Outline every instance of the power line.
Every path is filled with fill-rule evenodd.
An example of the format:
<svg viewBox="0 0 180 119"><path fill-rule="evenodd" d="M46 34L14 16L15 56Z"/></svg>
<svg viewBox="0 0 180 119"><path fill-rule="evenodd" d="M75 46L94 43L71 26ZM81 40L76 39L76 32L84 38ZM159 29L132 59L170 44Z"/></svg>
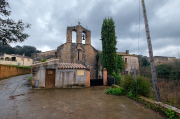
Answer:
<svg viewBox="0 0 180 119"><path fill-rule="evenodd" d="M139 54L139 44L140 32L140 0L139 1L139 25L138 38L138 56Z"/></svg>

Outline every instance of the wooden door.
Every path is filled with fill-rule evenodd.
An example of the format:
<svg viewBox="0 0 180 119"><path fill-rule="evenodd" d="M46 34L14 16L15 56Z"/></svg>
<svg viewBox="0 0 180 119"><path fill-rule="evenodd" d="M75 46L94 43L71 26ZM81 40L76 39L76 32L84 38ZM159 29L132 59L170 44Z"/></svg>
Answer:
<svg viewBox="0 0 180 119"><path fill-rule="evenodd" d="M46 69L46 73L45 84L45 88L51 88L55 87L55 70L53 69Z"/></svg>

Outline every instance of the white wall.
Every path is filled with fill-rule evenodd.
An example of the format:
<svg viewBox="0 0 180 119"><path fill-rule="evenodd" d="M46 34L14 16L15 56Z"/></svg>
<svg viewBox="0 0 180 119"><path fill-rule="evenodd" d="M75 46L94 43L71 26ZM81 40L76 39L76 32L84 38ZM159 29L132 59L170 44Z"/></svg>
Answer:
<svg viewBox="0 0 180 119"><path fill-rule="evenodd" d="M56 64L54 64L50 62L51 63L49 63L45 66L44 67L42 63L39 67L35 67L33 68L37 68L38 71L36 72L36 76L35 80L38 80L38 87L45 87L46 71L46 69L55 69L55 87L61 88L63 87L72 86L73 84L77 84L86 86L86 70L82 69L80 70L84 70L84 75L79 75L78 77L77 72L78 69L57 69L58 65Z"/></svg>
<svg viewBox="0 0 180 119"><path fill-rule="evenodd" d="M17 62L13 64L17 65L19 64L25 66L29 66L33 63L33 59L27 58L22 58L24 57L20 58L22 57L16 57L16 59L16 61L10 61L13 62ZM5 60L6 57L13 58L11 57L15 57L15 56L10 55L8 54L4 54L4 58L5 64L7 64ZM2 61L2 60L1 59L1 61Z"/></svg>
<svg viewBox="0 0 180 119"><path fill-rule="evenodd" d="M13 65L18 65L18 63L13 61L8 61L0 60L0 64Z"/></svg>
<svg viewBox="0 0 180 119"><path fill-rule="evenodd" d="M84 75L79 75L78 77L77 72L78 69L58 69L56 72L55 87L60 87L58 88L62 87L71 86L77 84L86 86L86 70L82 69L84 70Z"/></svg>

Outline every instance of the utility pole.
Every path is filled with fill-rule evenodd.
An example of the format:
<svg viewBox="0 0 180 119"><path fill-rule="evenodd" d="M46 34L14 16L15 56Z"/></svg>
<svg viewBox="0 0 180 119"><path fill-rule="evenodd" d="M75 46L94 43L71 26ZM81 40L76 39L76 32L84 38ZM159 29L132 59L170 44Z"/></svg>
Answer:
<svg viewBox="0 0 180 119"><path fill-rule="evenodd" d="M158 86L157 82L157 78L156 73L154 61L153 54L152 46L151 41L149 30L148 22L147 18L145 5L144 0L140 0L142 1L142 6L144 18L146 33L147 41L149 53L150 60L151 70L152 76L152 80L154 88L156 99L156 101L160 101L160 95Z"/></svg>

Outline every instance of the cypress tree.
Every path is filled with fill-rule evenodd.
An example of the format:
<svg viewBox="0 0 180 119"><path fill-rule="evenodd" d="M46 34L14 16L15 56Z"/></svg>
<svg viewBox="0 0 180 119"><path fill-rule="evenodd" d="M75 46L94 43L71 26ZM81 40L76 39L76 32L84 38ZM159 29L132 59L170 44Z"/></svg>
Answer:
<svg viewBox="0 0 180 119"><path fill-rule="evenodd" d="M117 68L117 63L116 46L117 42L116 40L115 31L115 27L114 22L112 18L108 18L107 20L106 17L103 21L102 27L101 30L101 34L102 46L103 60L102 62L103 68L106 68L108 73L108 74L112 74L113 70L116 70Z"/></svg>

